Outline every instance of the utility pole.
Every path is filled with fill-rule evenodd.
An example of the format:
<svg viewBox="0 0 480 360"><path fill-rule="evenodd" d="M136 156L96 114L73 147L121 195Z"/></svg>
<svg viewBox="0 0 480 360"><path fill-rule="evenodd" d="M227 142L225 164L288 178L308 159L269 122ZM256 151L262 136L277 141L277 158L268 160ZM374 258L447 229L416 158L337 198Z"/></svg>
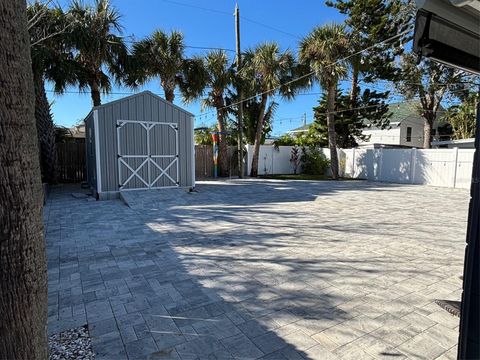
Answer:
<svg viewBox="0 0 480 360"><path fill-rule="evenodd" d="M241 80L237 79L237 89L239 98L237 119L238 133L238 175L240 179L243 178L243 85ZM238 3L236 3L234 17L235 15L236 42L236 54L237 76L241 68L242 64L240 45L240 15L239 10Z"/></svg>

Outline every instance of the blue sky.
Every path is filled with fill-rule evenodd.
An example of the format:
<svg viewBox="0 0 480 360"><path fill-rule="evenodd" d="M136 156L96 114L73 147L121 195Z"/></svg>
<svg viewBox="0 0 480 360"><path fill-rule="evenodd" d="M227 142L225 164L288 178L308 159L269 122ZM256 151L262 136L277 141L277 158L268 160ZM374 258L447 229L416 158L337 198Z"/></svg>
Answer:
<svg viewBox="0 0 480 360"><path fill-rule="evenodd" d="M233 14L236 1L230 0L112 0L112 4L117 7L123 16L124 36L133 35L138 39L151 34L155 29L160 28L168 31L174 29L184 32L186 45L204 47L217 47L235 49L235 31ZM313 27L334 21L341 22L343 17L334 9L325 6L322 0L281 1L277 0L238 0L242 17L241 22L242 50L262 42L277 41L283 49L289 49L296 52L299 38L308 33ZM277 99L280 103L273 126L273 135L277 135L291 129L302 125L302 116L305 112L309 123L312 119L312 108L318 101L320 89L316 86L308 91L308 95L299 96L292 101L281 101ZM65 126L70 126L85 117L92 107L90 93L78 93L78 88L71 88L67 94L57 96L49 92L49 98L53 103L52 109L55 123ZM102 96L102 103L123 97L133 92L130 88L114 87L112 95ZM179 94L174 102L195 114L201 113L199 103L184 105ZM140 90L149 90L160 95L164 94L157 79L144 85ZM214 123L213 115L196 122L197 126ZM187 55L202 54L205 50L187 48ZM69 4L66 0L61 4ZM47 84L47 90L52 89ZM216 11L204 10L211 9Z"/></svg>

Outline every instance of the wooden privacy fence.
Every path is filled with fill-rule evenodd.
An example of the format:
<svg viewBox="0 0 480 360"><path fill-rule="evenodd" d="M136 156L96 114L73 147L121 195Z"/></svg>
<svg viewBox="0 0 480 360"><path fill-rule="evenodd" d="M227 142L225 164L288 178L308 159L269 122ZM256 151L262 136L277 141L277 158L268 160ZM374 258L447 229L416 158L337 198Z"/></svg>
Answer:
<svg viewBox="0 0 480 360"><path fill-rule="evenodd" d="M59 182L70 183L82 182L86 180L86 168L85 147L85 143L81 142L71 142L67 143L56 143L57 149L59 168Z"/></svg>
<svg viewBox="0 0 480 360"><path fill-rule="evenodd" d="M195 175L196 179L211 178L213 177L214 168L213 165L213 145L195 145ZM230 176L237 176L237 161L237 148L234 146L228 146L228 163Z"/></svg>
<svg viewBox="0 0 480 360"><path fill-rule="evenodd" d="M211 145L195 145L195 175L196 179L208 178L213 176L213 149Z"/></svg>

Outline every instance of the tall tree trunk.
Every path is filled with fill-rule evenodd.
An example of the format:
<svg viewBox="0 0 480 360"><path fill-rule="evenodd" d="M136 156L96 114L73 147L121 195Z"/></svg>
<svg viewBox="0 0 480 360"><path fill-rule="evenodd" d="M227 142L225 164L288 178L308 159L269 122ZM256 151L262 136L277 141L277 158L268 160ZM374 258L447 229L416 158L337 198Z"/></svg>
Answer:
<svg viewBox="0 0 480 360"><path fill-rule="evenodd" d="M55 139L55 130L49 104L44 87L44 80L42 74L34 74L35 106L35 112L36 126L38 138L40 161L42 176L43 181L52 184L57 183L58 177L58 160Z"/></svg>
<svg viewBox="0 0 480 360"><path fill-rule="evenodd" d="M100 106L101 104L101 97L100 93L99 86L98 82L95 80L91 82L91 95L93 103L93 106Z"/></svg>
<svg viewBox="0 0 480 360"><path fill-rule="evenodd" d="M335 101L337 85L336 83L332 83L328 88L327 107L327 118L328 138L330 153L330 157L332 176L333 179L338 179L339 172L338 167L338 158L336 142L335 119L335 113L334 115L335 105Z"/></svg>
<svg viewBox="0 0 480 360"><path fill-rule="evenodd" d="M218 138L219 140L219 170L220 176L228 176L228 150L225 131L226 131L224 124L223 114L222 111L217 108L217 123L220 134Z"/></svg>
<svg viewBox="0 0 480 360"><path fill-rule="evenodd" d="M26 15L26 0L0 1L0 83L2 87L0 98L0 296L0 359L47 359L47 280L42 218L42 192L34 111L34 93Z"/></svg>
<svg viewBox="0 0 480 360"><path fill-rule="evenodd" d="M357 102L359 88L358 86L358 82L360 62L360 58L355 57L354 61L352 63L352 76L350 94L350 98L351 106L354 107L356 106Z"/></svg>
<svg viewBox="0 0 480 360"><path fill-rule="evenodd" d="M250 176L253 177L258 177L258 171L259 153L261 141L263 133L264 123L264 115L268 96L264 94L261 99L260 107L259 112L259 116L257 121L257 125L255 135L254 147L252 161Z"/></svg>
<svg viewBox="0 0 480 360"><path fill-rule="evenodd" d="M423 144L423 148L428 149L431 147L431 136L433 124L433 120L429 119L424 119Z"/></svg>

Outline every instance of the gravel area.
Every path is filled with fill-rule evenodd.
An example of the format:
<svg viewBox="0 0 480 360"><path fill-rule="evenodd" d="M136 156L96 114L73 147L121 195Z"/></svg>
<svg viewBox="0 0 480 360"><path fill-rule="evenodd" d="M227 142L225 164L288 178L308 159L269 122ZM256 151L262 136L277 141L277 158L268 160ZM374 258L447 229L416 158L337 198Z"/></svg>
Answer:
<svg viewBox="0 0 480 360"><path fill-rule="evenodd" d="M69 329L60 333L54 334L49 337L49 360L93 360L95 357L92 348L91 339L86 325L77 328Z"/></svg>

